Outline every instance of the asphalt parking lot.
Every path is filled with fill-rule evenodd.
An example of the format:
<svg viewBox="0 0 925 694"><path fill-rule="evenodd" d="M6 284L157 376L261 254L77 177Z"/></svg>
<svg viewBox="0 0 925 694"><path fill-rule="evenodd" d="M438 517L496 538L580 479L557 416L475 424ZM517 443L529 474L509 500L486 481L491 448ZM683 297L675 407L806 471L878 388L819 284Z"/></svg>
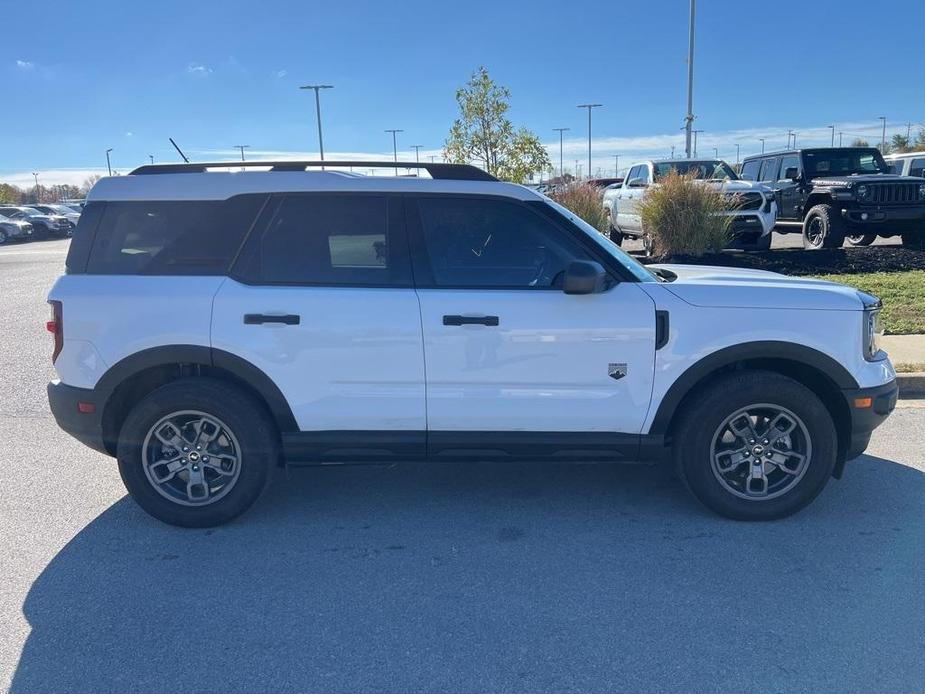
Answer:
<svg viewBox="0 0 925 694"><path fill-rule="evenodd" d="M832 482L814 504L796 517L770 524L743 524L720 519L697 507L667 472L652 468L593 465L431 465L306 469L276 479L265 498L238 522L213 530L180 530L150 519L127 498L114 463L60 433L47 410L44 387L52 373L44 294L62 268L67 241L0 247L0 338L4 367L0 390L0 689L20 693L65 691L562 692L648 691L915 692L925 683L925 453L917 435L925 429L925 409L908 402L877 432L868 454L850 464L844 479Z"/></svg>

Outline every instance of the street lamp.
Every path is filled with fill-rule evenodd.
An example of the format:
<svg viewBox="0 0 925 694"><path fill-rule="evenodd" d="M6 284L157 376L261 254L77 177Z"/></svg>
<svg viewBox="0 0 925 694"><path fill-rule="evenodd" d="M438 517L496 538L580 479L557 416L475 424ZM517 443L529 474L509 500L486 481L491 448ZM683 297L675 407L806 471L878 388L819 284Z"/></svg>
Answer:
<svg viewBox="0 0 925 694"><path fill-rule="evenodd" d="M245 148L249 148L251 146L246 144L244 145L235 145L234 147L239 149L240 151L241 157L241 161L244 162L245 161L244 150Z"/></svg>
<svg viewBox="0 0 925 694"><path fill-rule="evenodd" d="M112 176L112 171L111 167L110 154L113 150L114 149L110 148L106 150L106 154L108 174L110 176Z"/></svg>
<svg viewBox="0 0 925 694"><path fill-rule="evenodd" d="M33 177L34 176L36 195L36 199L38 200L38 172L32 172Z"/></svg>
<svg viewBox="0 0 925 694"><path fill-rule="evenodd" d="M740 163L740 145L741 144L737 143L735 144L736 148L736 166L738 167Z"/></svg>
<svg viewBox="0 0 925 694"><path fill-rule="evenodd" d="M559 133L560 141L560 178L564 177L563 154L563 133L570 130L570 128L564 127L558 128L552 128Z"/></svg>
<svg viewBox="0 0 925 694"><path fill-rule="evenodd" d="M404 132L402 129L386 129L385 132L392 134L393 144L393 161L396 165L394 171L396 177L398 175L397 170L398 170L397 163L397 133Z"/></svg>
<svg viewBox="0 0 925 694"><path fill-rule="evenodd" d="M619 156L620 155L616 154L614 155L615 161L615 177L619 177Z"/></svg>
<svg viewBox="0 0 925 694"><path fill-rule="evenodd" d="M687 159L691 158L691 139L693 123L695 117L693 113L693 94L694 60L695 18L696 0L690 0L689 27L688 79L687 110L684 128L686 132L685 145L685 151ZM696 157L696 144L693 149Z"/></svg>
<svg viewBox="0 0 925 694"><path fill-rule="evenodd" d="M882 134L881 145L880 149L881 153L885 153L886 149L886 117L880 115L879 119L882 123Z"/></svg>
<svg viewBox="0 0 925 694"><path fill-rule="evenodd" d="M792 130L788 130L787 148L789 149L790 147L791 138L794 134Z"/></svg>
<svg viewBox="0 0 925 694"><path fill-rule="evenodd" d="M153 164L154 164L154 159L153 155L149 154L150 163Z"/></svg>
<svg viewBox="0 0 925 694"><path fill-rule="evenodd" d="M826 126L831 130L831 142L830 146L834 148L835 132L835 125L828 125L830 126Z"/></svg>
<svg viewBox="0 0 925 694"><path fill-rule="evenodd" d="M843 139L843 132L840 131L838 134L839 140L839 147L842 147Z"/></svg>
<svg viewBox="0 0 925 694"><path fill-rule="evenodd" d="M315 91L316 113L318 129L320 161L324 162L324 156L322 132L322 127L320 107L320 98L319 94L321 89L328 89L333 88L333 85L328 85L323 84L319 85L303 85L298 88L304 90L310 89ZM322 164L322 170L324 170L324 166Z"/></svg>
<svg viewBox="0 0 925 694"><path fill-rule="evenodd" d="M591 127L591 115L593 108L602 106L602 104L592 103L584 104L576 106L579 108L586 108L588 112L588 176L591 177L591 138L592 134Z"/></svg>
<svg viewBox="0 0 925 694"><path fill-rule="evenodd" d="M765 150L765 146L766 138L759 138L759 139L761 143L761 153L764 154Z"/></svg>
<svg viewBox="0 0 925 694"><path fill-rule="evenodd" d="M718 156L718 148L714 147L713 149L714 153L714 158L716 159L720 158Z"/></svg>
<svg viewBox="0 0 925 694"><path fill-rule="evenodd" d="M702 129L700 130L692 130L693 136L693 155L696 159L697 155L697 144L698 134L704 132Z"/></svg>
<svg viewBox="0 0 925 694"><path fill-rule="evenodd" d="M419 164L419 151L422 147L422 145L412 145L411 148L415 150L415 162Z"/></svg>

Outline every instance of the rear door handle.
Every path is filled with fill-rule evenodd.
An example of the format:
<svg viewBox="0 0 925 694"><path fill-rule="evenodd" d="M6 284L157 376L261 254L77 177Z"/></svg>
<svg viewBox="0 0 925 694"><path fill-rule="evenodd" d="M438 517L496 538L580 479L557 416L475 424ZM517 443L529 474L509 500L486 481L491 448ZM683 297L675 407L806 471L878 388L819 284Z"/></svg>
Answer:
<svg viewBox="0 0 925 694"><path fill-rule="evenodd" d="M443 325L448 326L479 325L492 326L499 326L499 316L473 316L451 315L443 315Z"/></svg>
<svg viewBox="0 0 925 694"><path fill-rule="evenodd" d="M244 325L256 325L268 323L275 323L287 325L296 325L300 324L300 316L293 314L276 315L270 314L245 314L243 318Z"/></svg>

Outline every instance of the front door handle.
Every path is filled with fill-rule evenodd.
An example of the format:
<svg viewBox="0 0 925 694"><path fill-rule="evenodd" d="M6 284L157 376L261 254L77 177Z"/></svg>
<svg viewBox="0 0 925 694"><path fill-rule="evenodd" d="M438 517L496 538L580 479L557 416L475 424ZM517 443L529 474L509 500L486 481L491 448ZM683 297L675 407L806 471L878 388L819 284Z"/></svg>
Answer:
<svg viewBox="0 0 925 694"><path fill-rule="evenodd" d="M451 315L443 315L443 325L448 326L478 325L495 326L499 325L499 316L473 316Z"/></svg>
<svg viewBox="0 0 925 694"><path fill-rule="evenodd" d="M244 325L256 325L268 323L275 323L287 325L300 325L300 316L293 314L278 315L268 314L245 314L243 318Z"/></svg>

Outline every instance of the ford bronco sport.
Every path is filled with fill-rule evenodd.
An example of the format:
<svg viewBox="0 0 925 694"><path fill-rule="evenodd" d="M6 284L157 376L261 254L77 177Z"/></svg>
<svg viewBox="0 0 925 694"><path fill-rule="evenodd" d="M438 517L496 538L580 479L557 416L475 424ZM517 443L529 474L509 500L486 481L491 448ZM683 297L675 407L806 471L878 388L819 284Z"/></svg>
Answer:
<svg viewBox="0 0 925 694"><path fill-rule="evenodd" d="M695 498L720 514L739 519L779 519L806 505L868 445L872 430L893 410L897 392L893 368L878 344L879 300L843 285L764 272L705 267L662 266L646 269L570 212L526 187L500 182L473 166L403 163L420 177L364 176L333 169L382 163L320 162L148 165L125 176L101 179L90 193L67 257L66 269L49 294L57 379L47 386L51 409L60 426L78 440L118 460L120 474L137 504L162 521L187 527L225 523L254 504L276 466L327 463L477 460L654 461L670 457Z"/></svg>

